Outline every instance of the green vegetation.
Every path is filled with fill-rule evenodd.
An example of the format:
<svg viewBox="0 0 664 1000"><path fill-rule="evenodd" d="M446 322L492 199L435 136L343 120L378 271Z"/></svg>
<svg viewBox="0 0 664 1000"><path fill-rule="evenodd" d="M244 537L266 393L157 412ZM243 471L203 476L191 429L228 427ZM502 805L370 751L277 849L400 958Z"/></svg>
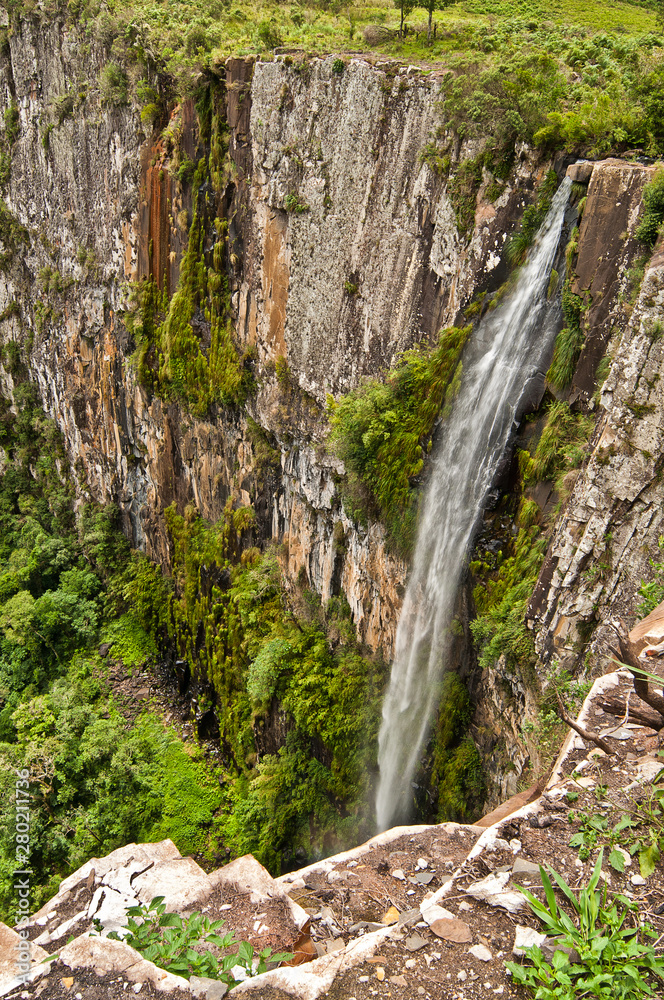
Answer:
<svg viewBox="0 0 664 1000"><path fill-rule="evenodd" d="M522 497L517 518L519 529L516 539L510 543L510 555L501 552L496 566L478 561L471 563L470 570L477 582L472 592L478 616L469 625L478 648L480 665L488 667L504 654L508 670L528 674L532 672L535 660L532 633L526 628L525 614L548 545L548 537L539 525L540 510L535 501L527 497L527 490L542 480L554 481L560 505L569 493L565 477L583 462L587 441L594 425L592 417L572 413L567 403L554 401L549 404L547 420L533 455L525 451L518 452Z"/></svg>
<svg viewBox="0 0 664 1000"><path fill-rule="evenodd" d="M222 981L232 988L236 983L231 970L239 965L249 977L267 971L267 962L276 964L293 959L292 953L273 953L271 948L265 948L257 956L257 964L254 969L254 948L248 941L237 942L231 933L221 936L218 932L224 924L223 920L211 921L203 914L196 912L184 918L175 913L165 912L164 897L154 897L149 904L132 907L127 910L129 932L124 938L125 942L137 950L148 960L172 973L189 979L193 976L210 978ZM225 952L221 961L204 945L212 945ZM107 936L120 940L116 931Z"/></svg>
<svg viewBox="0 0 664 1000"><path fill-rule="evenodd" d="M13 99L4 112L4 128L0 135L0 191L4 192L8 185L11 173L12 148L18 137L20 126L20 120L18 106Z"/></svg>
<svg viewBox="0 0 664 1000"><path fill-rule="evenodd" d="M222 800L219 785L196 746L186 750L174 731L165 727L156 716L142 713L129 725L117 705L96 648L102 635L113 642L113 653L136 663L155 653L154 641L145 630L162 635L170 588L159 572L143 558L132 556L111 509L88 508L77 527L73 513L74 486L63 471L68 466L56 428L39 409L34 386L20 381L15 390L16 414L2 401L0 408L0 442L8 459L0 479L0 780L3 802L11 803L16 767L31 770L31 862L35 872L33 906L37 906L55 890L61 878L94 854L102 854L132 840L154 840L171 836L183 852L216 854L210 826ZM13 809L6 808L0 821L0 910L9 919L14 851ZM25 377L20 361L15 366L16 378Z"/></svg>
<svg viewBox="0 0 664 1000"><path fill-rule="evenodd" d="M519 231L511 236L506 246L506 253L509 263L513 265L519 265L523 263L536 234L543 222L551 206L551 201L558 187L558 178L554 170L549 170L539 191L537 203L526 208L523 215Z"/></svg>
<svg viewBox="0 0 664 1000"><path fill-rule="evenodd" d="M637 608L637 612L642 618L651 613L664 599L664 562L657 562L651 558L649 562L653 572L653 578L647 582L643 581L638 592L643 601ZM660 551L664 550L664 536L660 536L658 540L658 546Z"/></svg>
<svg viewBox="0 0 664 1000"><path fill-rule="evenodd" d="M25 381L16 387L17 415L3 404L0 427L7 463L0 481L0 779L3 797L10 801L16 766L30 770L32 803L31 862L40 876L34 883L34 907L54 892L61 878L93 854L101 855L127 842L171 837L182 851L216 864L225 845L238 855L250 851L276 871L299 850L306 854L370 835L369 805L385 665L360 654L346 601L333 597L323 609L317 596L304 585L291 606L284 593L276 554L249 547L254 521L252 510L228 508L218 525L206 526L192 508L166 511L175 567L173 584L144 558L134 555L115 525L113 509L88 508L77 526L73 514L73 486L63 471L67 465L56 429L37 407L35 388ZM111 644L111 653L129 672L154 659L160 646L174 647L187 658L202 687L198 704L216 708L225 762L216 775L196 745L185 748L176 734L147 710L127 720L96 650L101 639ZM6 917L12 900L13 810L7 809L0 822L0 908ZM276 717L280 719L277 735L270 731Z"/></svg>
<svg viewBox="0 0 664 1000"><path fill-rule="evenodd" d="M664 218L664 168L660 168L656 173L651 182L646 185L643 192L643 214L636 231L637 237L652 249L659 235L662 222Z"/></svg>
<svg viewBox="0 0 664 1000"><path fill-rule="evenodd" d="M528 948L527 955L533 966L525 966L512 962L505 962L516 983L525 987L539 1000L569 1000L589 996L610 1000L616 997L637 999L657 995L664 980L664 967L649 939L654 940L658 936L650 925L639 921L636 903L621 895L609 898L606 882L599 891L603 854L601 850L588 885L576 894L550 866L539 868L546 901L542 902L525 888L520 890L526 897L533 913L542 923L547 935L560 946L548 963L538 947ZM565 908L556 901L552 878L562 894ZM569 953L572 949L577 954L573 962Z"/></svg>
<svg viewBox="0 0 664 1000"><path fill-rule="evenodd" d="M506 656L508 666L513 669L518 666L523 670L534 664L534 651L531 635L525 627L525 612L537 578L548 542L537 525L527 528L520 528L514 547L514 555L504 560L495 577L477 585L473 593L478 617L470 623L473 637L480 650L479 661L481 665L487 667L502 655Z"/></svg>
<svg viewBox="0 0 664 1000"><path fill-rule="evenodd" d="M471 821L479 811L486 792L486 788L481 759L475 743L466 735L472 716L472 709L467 689L456 673L448 670L444 676L439 704L438 721L433 740L433 764L430 783L432 791L437 793L437 822L452 820L462 822Z"/></svg>
<svg viewBox="0 0 664 1000"><path fill-rule="evenodd" d="M471 328L451 327L441 333L438 344L433 347L420 346L404 353L393 369L386 373L384 382L374 378L336 402L330 398L331 447L346 466L346 476L340 484L344 504L351 515L364 523L370 515L380 518L386 526L393 546L401 553L408 554L414 542L417 503L417 494L410 481L421 472L436 417L450 405L459 388L461 373L460 354Z"/></svg>
<svg viewBox="0 0 664 1000"><path fill-rule="evenodd" d="M161 290L156 279L131 287L130 299L124 318L137 346L134 359L141 383L163 397L184 401L196 416L204 417L213 404L233 405L242 402L252 389L252 350L239 357L232 339L226 266L228 220L219 218L208 204L207 196L197 194L187 249L181 259L178 286L171 298ZM176 144L173 149L181 183L190 183L196 193L209 181L218 194L222 191L227 168L228 132L222 124L219 91L210 85L200 98L199 111L202 135L209 141L209 150L195 168L192 161L181 158ZM210 225L214 226L215 238L211 246L205 238ZM162 286L167 287L167 277L163 276Z"/></svg>
<svg viewBox="0 0 664 1000"><path fill-rule="evenodd" d="M191 508L182 516L171 508L166 515L173 542L176 598L172 604L172 635L181 656L188 659L197 676L214 687L220 730L230 758L226 774L224 815L220 820L224 841L236 854L251 852L275 872L299 849L307 854L325 843L342 843L369 833L368 798L375 767L379 700L384 680L384 665L363 657L357 647L348 604L341 598L332 598L323 609L316 594L304 586L294 606L290 608L282 589L276 553L247 548L239 555L253 527L252 511L227 508L225 518L215 526L206 526ZM256 753L268 740L273 709L284 713L286 735L280 748Z"/></svg>

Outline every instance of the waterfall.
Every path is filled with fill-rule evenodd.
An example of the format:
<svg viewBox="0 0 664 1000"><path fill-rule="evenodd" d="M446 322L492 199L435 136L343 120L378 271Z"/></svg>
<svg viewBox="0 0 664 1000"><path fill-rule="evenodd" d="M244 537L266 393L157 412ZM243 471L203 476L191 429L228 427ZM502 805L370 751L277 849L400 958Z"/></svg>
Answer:
<svg viewBox="0 0 664 1000"><path fill-rule="evenodd" d="M512 293L480 322L464 353L461 389L439 435L418 532L414 562L397 631L395 656L383 705L378 754L380 776L376 805L378 829L383 830L408 817L412 802L411 785L438 701L458 590L474 530L482 513L500 462L517 421L519 404L529 381L537 375L556 329L548 320L547 287L558 245L571 182L567 177L558 190Z"/></svg>

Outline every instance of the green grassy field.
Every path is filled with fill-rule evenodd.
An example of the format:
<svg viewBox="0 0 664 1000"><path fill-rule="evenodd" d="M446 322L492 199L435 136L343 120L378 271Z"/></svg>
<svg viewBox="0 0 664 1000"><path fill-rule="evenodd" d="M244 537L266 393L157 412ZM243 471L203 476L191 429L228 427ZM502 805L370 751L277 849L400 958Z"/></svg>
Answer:
<svg viewBox="0 0 664 1000"><path fill-rule="evenodd" d="M266 52L276 47L299 48L312 53L377 51L402 58L413 56L430 63L444 62L447 55L472 50L479 30L495 26L497 22L515 18L538 27L545 25L584 28L592 32L615 32L627 37L655 31L655 17L652 10L633 4L610 0L591 3L580 0L562 0L556 5L530 0L463 0L444 12L434 14L439 36L430 48L424 34L402 40L395 39L378 46L371 46L364 40L363 31L369 24L398 29L400 12L395 5L386 4L373 6L336 2L310 4L262 3L258 0L216 0L206 5L190 0L170 0L160 5L151 0L136 0L130 7L121 0L115 0L111 7L116 16L130 15L134 23L141 22L148 26L151 39L168 61L177 52L188 61L210 58L215 61L234 53ZM427 14L424 8L416 8L406 21L412 29L425 29Z"/></svg>
<svg viewBox="0 0 664 1000"><path fill-rule="evenodd" d="M400 11L395 4L365 6L336 0L278 3L256 0L213 0L205 6L195 0L136 0L131 7L119 0L102 9L98 0L69 0L68 12L108 49L110 60L102 75L102 89L122 102L128 98L127 85L143 106L156 98L143 75L150 64L161 71L170 97L198 96L207 71L220 68L227 56L255 54L267 60L279 53L314 55L334 53L345 62L353 55L418 65L422 72L436 72L443 82L444 117L459 136L492 136L495 166L508 146L521 139L551 151L560 147L594 158L639 149L655 157L664 153L664 40L650 5L604 0L594 3L564 0L554 6L539 0L463 0L435 15L436 37L427 43L425 8L415 8L407 18L407 36L398 38ZM26 13L37 0L18 0ZM154 103L147 117L152 122L159 117ZM120 74L122 87L110 86Z"/></svg>

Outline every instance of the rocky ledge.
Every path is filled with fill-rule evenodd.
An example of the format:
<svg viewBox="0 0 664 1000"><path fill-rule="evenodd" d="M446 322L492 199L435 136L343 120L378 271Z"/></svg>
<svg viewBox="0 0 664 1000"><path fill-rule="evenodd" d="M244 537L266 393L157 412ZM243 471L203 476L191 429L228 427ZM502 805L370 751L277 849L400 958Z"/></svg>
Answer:
<svg viewBox="0 0 664 1000"><path fill-rule="evenodd" d="M647 804L662 769L663 719L635 695L632 672L621 669L602 676L594 684L574 725L593 737L587 740L571 729L541 796L523 804L528 792L515 797L475 826L449 824L395 828L352 850L275 879L251 856L240 858L209 875L190 858L182 858L171 841L123 847L102 859L93 859L62 882L58 894L31 918L28 928L32 964L27 983L15 979L19 934L0 924L0 997L88 1000L126 995L219 998L228 990L221 982L194 976L188 980L157 967L123 941L106 937L113 930L123 937L126 909L163 895L166 909L184 916L199 911L253 945L294 952L292 962L252 977L236 966L234 995L250 993L269 1000L331 998L362 1000L377 997L471 1000L492 996L523 996L504 964L537 942L545 954L554 950L521 891L521 887L544 899L539 865L548 863L574 890L586 885L604 846L602 879L610 893L620 893L637 904L638 921L648 920L659 936L664 934L664 864L655 856L650 872L639 873L638 841L648 826ZM664 639L664 614L655 615L657 629L637 627L630 635L642 645ZM613 832L623 815L631 818L633 826Z"/></svg>

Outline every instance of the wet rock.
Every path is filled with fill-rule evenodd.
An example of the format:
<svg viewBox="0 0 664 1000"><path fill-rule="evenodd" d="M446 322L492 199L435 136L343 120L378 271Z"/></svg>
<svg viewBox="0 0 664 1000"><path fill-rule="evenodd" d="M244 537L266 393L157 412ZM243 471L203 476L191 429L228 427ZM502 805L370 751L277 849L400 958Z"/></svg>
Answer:
<svg viewBox="0 0 664 1000"><path fill-rule="evenodd" d="M590 161L583 161L569 165L565 174L575 183L588 183L592 174L595 164Z"/></svg>

